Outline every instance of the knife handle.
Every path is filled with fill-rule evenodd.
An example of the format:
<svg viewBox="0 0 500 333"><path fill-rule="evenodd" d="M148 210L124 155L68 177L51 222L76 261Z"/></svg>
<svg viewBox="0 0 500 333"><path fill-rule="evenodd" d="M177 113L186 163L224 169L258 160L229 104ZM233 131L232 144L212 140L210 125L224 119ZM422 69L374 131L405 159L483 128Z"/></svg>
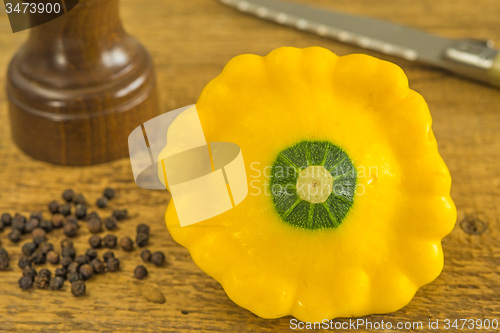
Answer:
<svg viewBox="0 0 500 333"><path fill-rule="evenodd" d="M499 50L493 47L493 42L489 40L485 41L470 39L461 39L455 41L452 45L447 48L444 53L444 58L445 62L442 67L460 75L468 77L500 88L500 54Z"/></svg>
<svg viewBox="0 0 500 333"><path fill-rule="evenodd" d="M494 60L493 64L491 68L488 72L488 76L491 84L497 87L500 87L500 53L499 53Z"/></svg>

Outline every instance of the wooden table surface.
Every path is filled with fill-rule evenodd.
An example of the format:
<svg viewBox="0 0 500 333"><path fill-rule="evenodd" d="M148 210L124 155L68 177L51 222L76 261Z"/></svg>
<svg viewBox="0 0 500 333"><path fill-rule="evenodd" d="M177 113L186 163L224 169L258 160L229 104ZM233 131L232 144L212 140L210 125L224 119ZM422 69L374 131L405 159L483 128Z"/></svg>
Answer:
<svg viewBox="0 0 500 333"><path fill-rule="evenodd" d="M452 196L458 209L457 227L443 241L445 260L444 271L436 281L420 289L409 305L395 313L365 317L372 321L406 322L435 320L449 318L500 319L500 90L470 82L433 68L386 56L266 22L238 13L214 0L123 0L121 9L124 26L150 50L156 65L162 112L195 103L205 84L219 73L229 59L241 53L265 54L279 46L323 46L340 55L363 52L395 62L407 72L411 87L422 94L428 103L434 119L433 127L440 151L453 177ZM120 224L117 236L132 235L137 224L143 222L150 224L152 231L150 249L165 251L169 265L161 268L150 267L148 282L159 287L168 300L163 304L149 303L139 296L131 273L140 260L138 251L126 256L120 249L115 252L122 260L122 271L95 277L87 283L88 297L76 298L71 295L67 284L62 292L33 290L25 292L18 289L20 248L7 240L7 232L0 233L3 245L11 254L11 270L0 273L0 331L143 331L268 332L289 331L290 317L272 320L259 318L230 301L219 284L200 270L192 261L187 250L174 243L164 225L163 216L168 200L167 193L139 189L134 183L128 159L91 167L65 167L49 165L24 155L11 141L6 96L2 88L0 94L0 212L24 213L45 208L49 201L60 196L63 189L72 188L85 194L93 204L105 186L115 187L119 194L110 207L128 207L131 217ZM351 13L371 16L404 24L445 36L500 40L498 15L500 8L498 0L413 1L399 0L335 0L300 0L303 2ZM27 36L26 32L12 34L3 7L0 14L0 87L5 85L5 72L9 60ZM78 250L87 249L88 231L84 226L76 240ZM62 237L60 230L50 234L50 240L57 245Z"/></svg>

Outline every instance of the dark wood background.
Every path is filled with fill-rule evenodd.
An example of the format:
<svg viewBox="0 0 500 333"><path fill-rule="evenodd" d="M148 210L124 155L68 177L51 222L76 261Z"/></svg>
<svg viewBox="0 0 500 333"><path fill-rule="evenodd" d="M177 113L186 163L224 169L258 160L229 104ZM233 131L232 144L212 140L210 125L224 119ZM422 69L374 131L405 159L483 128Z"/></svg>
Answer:
<svg viewBox="0 0 500 333"><path fill-rule="evenodd" d="M434 121L433 127L441 153L453 177L452 195L458 209L458 225L443 241L445 256L445 269L436 281L420 289L409 305L395 313L365 317L372 321L422 321L425 325L429 319L481 318L500 319L500 90L470 82L435 69L379 54L269 23L238 13L214 0L122 0L122 17L125 27L148 48L156 64L161 110L166 111L194 103L206 83L218 74L229 59L239 54L248 52L263 55L280 46L323 46L340 55L363 52L384 58L400 65L408 75L411 87L421 93L428 102ZM0 211L27 213L35 209L44 209L51 198L59 198L63 189L72 188L85 194L93 204L105 186L114 186L119 192L111 207L127 207L132 217L119 225L118 236L133 235L137 223L148 222L152 227L151 248L165 251L169 264L162 268L151 268L148 282L158 286L167 298L164 304L152 304L139 297L131 273L140 260L138 250L128 256L118 249L123 268L120 273L98 276L87 282L88 296L76 299L70 294L68 285L62 293L36 290L24 292L17 288L19 247L11 244L3 231L0 238L11 254L11 270L0 274L0 331L65 331L69 330L134 331L274 332L289 331L289 317L273 320L262 319L239 307L228 299L220 285L201 271L191 260L188 251L173 242L164 225L163 216L168 200L167 193L139 189L133 182L129 161L125 159L92 167L59 167L37 161L25 155L13 144L9 127L6 96L2 88L0 92ZM303 2L351 13L376 17L412 26L445 36L500 40L498 15L500 8L498 0L415 1L397 0L335 0L300 0ZM0 6L0 87L5 85L5 72L9 60L26 38L27 32L12 34L3 6ZM83 226L76 247L84 251L88 233ZM60 231L51 234L51 241L57 244L62 237Z"/></svg>

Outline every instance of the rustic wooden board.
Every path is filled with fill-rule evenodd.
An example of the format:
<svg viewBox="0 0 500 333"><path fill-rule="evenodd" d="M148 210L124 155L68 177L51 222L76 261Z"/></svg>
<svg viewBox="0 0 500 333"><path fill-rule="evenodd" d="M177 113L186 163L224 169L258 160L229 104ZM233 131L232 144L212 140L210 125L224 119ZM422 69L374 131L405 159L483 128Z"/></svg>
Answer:
<svg viewBox="0 0 500 333"><path fill-rule="evenodd" d="M170 265L163 268L150 268L149 282L158 285L167 298L166 304L151 304L138 296L132 275L133 268L140 262L139 250L128 256L118 249L123 265L121 272L97 277L88 282L88 297L75 299L68 290L56 292L34 290L25 293L16 286L20 273L16 265L21 251L6 239L6 232L0 233L0 238L12 256L11 271L0 273L0 331L66 331L71 330L136 331L272 332L289 330L289 317L273 320L259 318L230 301L219 284L201 271L191 260L188 252L173 241L164 226L163 215L168 199L167 193L142 190L134 185L128 160L124 159L103 165L82 168L58 167L34 160L21 153L11 140L5 93L0 89L0 212L28 212L34 209L44 209L51 198L58 198L63 189L69 187L84 193L93 203L106 185L116 187L119 196L111 203L111 207L128 207L132 217L121 223L117 235L133 235L136 224L147 221L152 227L151 249L165 250ZM444 241L445 270L436 281L420 289L409 305L395 313L365 317L372 321L409 322L451 318L500 318L500 91L455 77L438 70L390 57L383 57L399 64L407 72L411 86L425 97L433 115L435 132L441 153L453 176L452 196L458 208L458 225ZM156 64L161 106L164 111L194 103L204 85L217 74L231 57L247 52L263 55L277 47L287 45L303 47L317 45L326 47L340 55L359 52L378 54L258 20L226 8L214 0L148 0L122 0L122 15L126 28L143 42L150 51ZM491 38L500 42L498 15L500 4L497 0L416 1L394 0L358 0L301 0L304 2L399 22L451 37ZM26 33L12 34L5 13L0 9L0 68L6 69L8 61L26 37ZM88 233L83 226L77 241L78 250L85 250ZM61 237L59 231L52 234L50 239L56 244ZM1 75L0 86L5 86L5 77Z"/></svg>

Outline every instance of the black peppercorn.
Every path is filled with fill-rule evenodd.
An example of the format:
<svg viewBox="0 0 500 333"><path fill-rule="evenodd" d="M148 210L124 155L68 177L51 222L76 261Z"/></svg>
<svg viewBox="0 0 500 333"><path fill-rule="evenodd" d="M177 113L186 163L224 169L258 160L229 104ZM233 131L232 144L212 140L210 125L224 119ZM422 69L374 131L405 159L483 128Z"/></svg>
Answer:
<svg viewBox="0 0 500 333"><path fill-rule="evenodd" d="M140 255L144 263L145 262L150 262L151 258L151 254L150 250L146 249L142 251Z"/></svg>
<svg viewBox="0 0 500 333"><path fill-rule="evenodd" d="M117 243L117 238L115 235L109 234L104 237L103 242L104 246L110 249L112 249L116 247Z"/></svg>
<svg viewBox="0 0 500 333"><path fill-rule="evenodd" d="M64 283L64 279L63 278L59 276L55 276L50 282L50 289L55 290L59 290L63 287Z"/></svg>
<svg viewBox="0 0 500 333"><path fill-rule="evenodd" d="M36 228L32 233L33 239L33 243L38 247L44 242L46 241L45 232L41 229ZM36 231L38 230L42 231L40 232Z"/></svg>
<svg viewBox="0 0 500 333"><path fill-rule="evenodd" d="M27 256L31 256L35 251L37 247L34 243L30 242L26 243L22 246L22 251L23 255Z"/></svg>
<svg viewBox="0 0 500 333"><path fill-rule="evenodd" d="M119 210L114 210L112 215L118 220L123 220L127 217L128 213L129 212L125 209L117 209Z"/></svg>
<svg viewBox="0 0 500 333"><path fill-rule="evenodd" d="M67 277L67 270L65 268L61 267L56 269L54 275L57 276L58 276L64 279L64 281Z"/></svg>
<svg viewBox="0 0 500 333"><path fill-rule="evenodd" d="M114 252L110 251L108 251L103 254L103 259L106 263L110 258L114 258L115 257Z"/></svg>
<svg viewBox="0 0 500 333"><path fill-rule="evenodd" d="M150 229L148 225L144 224L139 224L136 229L136 233L138 234L142 233L148 235L150 234Z"/></svg>
<svg viewBox="0 0 500 333"><path fill-rule="evenodd" d="M77 194L79 195L75 195L73 199L73 203L76 205L85 205L86 203L85 196L84 198L83 194Z"/></svg>
<svg viewBox="0 0 500 333"><path fill-rule="evenodd" d="M33 244L35 244L37 248L42 244L46 242L47 240L48 239L44 237L46 236L36 236L38 237L33 237Z"/></svg>
<svg viewBox="0 0 500 333"><path fill-rule="evenodd" d="M96 218L93 218L88 221L87 225L89 232L94 233L98 233L102 231L102 224L100 220Z"/></svg>
<svg viewBox="0 0 500 333"><path fill-rule="evenodd" d="M63 228L64 234L68 237L72 237L76 236L78 231L78 227L76 224L72 223L66 223Z"/></svg>
<svg viewBox="0 0 500 333"><path fill-rule="evenodd" d="M130 237L126 236L126 237L121 238L119 243L121 248L126 251L131 251L134 249L134 245L133 241Z"/></svg>
<svg viewBox="0 0 500 333"><path fill-rule="evenodd" d="M76 255L76 252L74 248L72 247L65 247L63 248L62 249L62 256L65 257L71 257L69 258L74 259Z"/></svg>
<svg viewBox="0 0 500 333"><path fill-rule="evenodd" d="M57 201L51 201L48 206L49 210L52 214L55 214L59 212L59 205Z"/></svg>
<svg viewBox="0 0 500 333"><path fill-rule="evenodd" d="M78 227L79 227L78 223L78 219L74 216L70 216L66 217L66 223L70 223L74 224Z"/></svg>
<svg viewBox="0 0 500 333"><path fill-rule="evenodd" d="M0 256L0 271L7 270L9 266L9 257L7 256Z"/></svg>
<svg viewBox="0 0 500 333"><path fill-rule="evenodd" d="M9 257L8 253L4 248L0 247L0 257L4 256L8 258Z"/></svg>
<svg viewBox="0 0 500 333"><path fill-rule="evenodd" d="M138 233L136 236L136 244L140 247L144 247L148 245L149 241L149 235L142 233Z"/></svg>
<svg viewBox="0 0 500 333"><path fill-rule="evenodd" d="M19 230L15 229L14 229L8 234L8 238L14 243L18 243L21 239L21 232Z"/></svg>
<svg viewBox="0 0 500 333"><path fill-rule="evenodd" d="M65 223L65 217L61 214L53 214L51 218L52 227L55 229L62 228Z"/></svg>
<svg viewBox="0 0 500 333"><path fill-rule="evenodd" d="M109 258L106 262L107 267L109 272L114 272L118 271L120 266L120 262L118 259L113 257L114 258Z"/></svg>
<svg viewBox="0 0 500 333"><path fill-rule="evenodd" d="M68 281L71 283L82 280L82 277L80 273L78 272L71 272L73 273L69 273L68 277Z"/></svg>
<svg viewBox="0 0 500 333"><path fill-rule="evenodd" d="M105 208L106 207L108 203L108 199L106 197L102 197L102 198L97 199L96 203L97 207L101 208Z"/></svg>
<svg viewBox="0 0 500 333"><path fill-rule="evenodd" d="M93 266L89 264L85 264L80 267L80 274L83 280L87 280L91 278L92 277L94 273Z"/></svg>
<svg viewBox="0 0 500 333"><path fill-rule="evenodd" d="M71 204L70 204L66 203L68 204L63 204L59 206L59 208L58 212L64 216L69 216L71 213Z"/></svg>
<svg viewBox="0 0 500 333"><path fill-rule="evenodd" d="M117 225L117 219L115 217L111 216L111 217L106 218L104 223L106 228L109 230L113 230L116 229Z"/></svg>
<svg viewBox="0 0 500 333"><path fill-rule="evenodd" d="M24 269L31 266L32 260L31 256L29 256L23 255L23 257L22 255L18 261L18 267L22 269Z"/></svg>
<svg viewBox="0 0 500 333"><path fill-rule="evenodd" d="M70 238L66 238L62 240L60 244L62 249L63 248L68 247L73 248L74 246L73 240L69 239Z"/></svg>
<svg viewBox="0 0 500 333"><path fill-rule="evenodd" d="M27 221L26 217L23 215L19 213L15 213L15 215L13 219L17 217L17 218L22 219L25 224Z"/></svg>
<svg viewBox="0 0 500 333"><path fill-rule="evenodd" d="M18 283L20 288L24 290L26 290L31 289L33 285L34 277L29 275L24 275L19 279Z"/></svg>
<svg viewBox="0 0 500 333"><path fill-rule="evenodd" d="M5 227L3 222L0 220L0 232L2 232L3 231Z"/></svg>
<svg viewBox="0 0 500 333"><path fill-rule="evenodd" d="M31 212L29 220L30 219L36 219L40 221L43 219L43 213L39 211L34 211L32 212Z"/></svg>
<svg viewBox="0 0 500 333"><path fill-rule="evenodd" d="M25 234L26 233L30 233L36 228L40 225L40 220L32 217L26 223L24 227Z"/></svg>
<svg viewBox="0 0 500 333"><path fill-rule="evenodd" d="M74 260L70 257L63 257L61 260L61 266L64 268L68 268L69 266L73 261Z"/></svg>
<svg viewBox="0 0 500 333"><path fill-rule="evenodd" d="M91 247L95 249L96 249L101 247L101 237L97 235L94 235L90 237L88 241Z"/></svg>
<svg viewBox="0 0 500 333"><path fill-rule="evenodd" d="M52 231L52 225L51 221L47 220L42 220L39 224L40 228L41 228L48 233Z"/></svg>
<svg viewBox="0 0 500 333"><path fill-rule="evenodd" d="M85 255L87 258L88 262L89 262L94 259L97 258L97 251L95 249L91 248L86 251Z"/></svg>
<svg viewBox="0 0 500 333"><path fill-rule="evenodd" d="M82 204L77 204L75 208L75 216L79 219L83 219L86 217L87 211L87 207Z"/></svg>
<svg viewBox="0 0 500 333"><path fill-rule="evenodd" d="M52 274L51 271L45 268L43 268L39 270L38 275L47 277L51 277Z"/></svg>
<svg viewBox="0 0 500 333"><path fill-rule="evenodd" d="M62 193L62 197L67 203L72 202L75 195L75 192L71 189L67 189Z"/></svg>
<svg viewBox="0 0 500 333"><path fill-rule="evenodd" d="M151 262L157 266L161 266L164 264L165 260L165 255L162 253L164 252L157 251L151 254Z"/></svg>
<svg viewBox="0 0 500 333"><path fill-rule="evenodd" d="M42 228L46 233L51 232L54 227L51 220L41 220L40 223L40 228ZM57 229L57 226L56 227Z"/></svg>
<svg viewBox="0 0 500 333"><path fill-rule="evenodd" d="M28 275L34 278L37 274L36 270L31 266L26 266L23 270L23 276L27 276Z"/></svg>
<svg viewBox="0 0 500 333"><path fill-rule="evenodd" d="M71 291L74 296L79 297L85 295L86 291L86 287L84 282L82 281L76 281L72 283L71 287Z"/></svg>
<svg viewBox="0 0 500 333"><path fill-rule="evenodd" d="M5 227L11 226L12 221L12 217L10 213L3 213L0 219L4 226Z"/></svg>
<svg viewBox="0 0 500 333"><path fill-rule="evenodd" d="M36 251L31 257L31 262L36 265L40 265L45 263L46 261L46 257L40 252Z"/></svg>
<svg viewBox="0 0 500 333"><path fill-rule="evenodd" d="M13 230L17 230L21 233L23 233L25 229L26 220L22 216L18 215L12 219L12 228Z"/></svg>
<svg viewBox="0 0 500 333"><path fill-rule="evenodd" d="M89 262L88 259L85 255L79 255L74 259L74 263L75 262L80 265L80 266L88 263Z"/></svg>
<svg viewBox="0 0 500 333"><path fill-rule="evenodd" d="M115 196L115 190L112 188L109 187L105 188L103 192L103 196L105 197L109 200L114 198Z"/></svg>
<svg viewBox="0 0 500 333"><path fill-rule="evenodd" d="M54 264L54 265L59 263L60 259L59 254L54 251L50 250L46 255L46 258L49 263Z"/></svg>
<svg viewBox="0 0 500 333"><path fill-rule="evenodd" d="M93 259L90 264L92 265L94 273L96 274L100 274L100 273L104 272L105 268L105 267L104 263L100 260L96 258L97 259Z"/></svg>
<svg viewBox="0 0 500 333"><path fill-rule="evenodd" d="M35 278L34 281L36 287L40 289L46 289L49 287L50 281L50 276L46 276L38 274Z"/></svg>
<svg viewBox="0 0 500 333"><path fill-rule="evenodd" d="M67 270L69 275L70 274L73 273L77 273L79 272L80 264L77 263L77 262L73 262L68 266Z"/></svg>
<svg viewBox="0 0 500 333"><path fill-rule="evenodd" d="M134 271L134 275L137 279L141 279L141 280L145 278L148 274L148 272L145 266L141 265L140 265L136 267Z"/></svg>
<svg viewBox="0 0 500 333"><path fill-rule="evenodd" d="M92 211L92 212L87 214L86 219L87 221L91 219L92 218L96 218L100 220L101 220L100 216L99 215L96 211Z"/></svg>
<svg viewBox="0 0 500 333"><path fill-rule="evenodd" d="M31 265L32 259L31 261L31 257L27 256L21 256L18 262L18 267L22 269Z"/></svg>
<svg viewBox="0 0 500 333"><path fill-rule="evenodd" d="M24 228L25 233L31 233L33 230L39 226L40 222L38 219L33 218L29 219Z"/></svg>
<svg viewBox="0 0 500 333"><path fill-rule="evenodd" d="M40 244L38 249L41 253L45 255L51 251L55 250L54 249L54 245L53 247L52 243L46 242L44 242Z"/></svg>

